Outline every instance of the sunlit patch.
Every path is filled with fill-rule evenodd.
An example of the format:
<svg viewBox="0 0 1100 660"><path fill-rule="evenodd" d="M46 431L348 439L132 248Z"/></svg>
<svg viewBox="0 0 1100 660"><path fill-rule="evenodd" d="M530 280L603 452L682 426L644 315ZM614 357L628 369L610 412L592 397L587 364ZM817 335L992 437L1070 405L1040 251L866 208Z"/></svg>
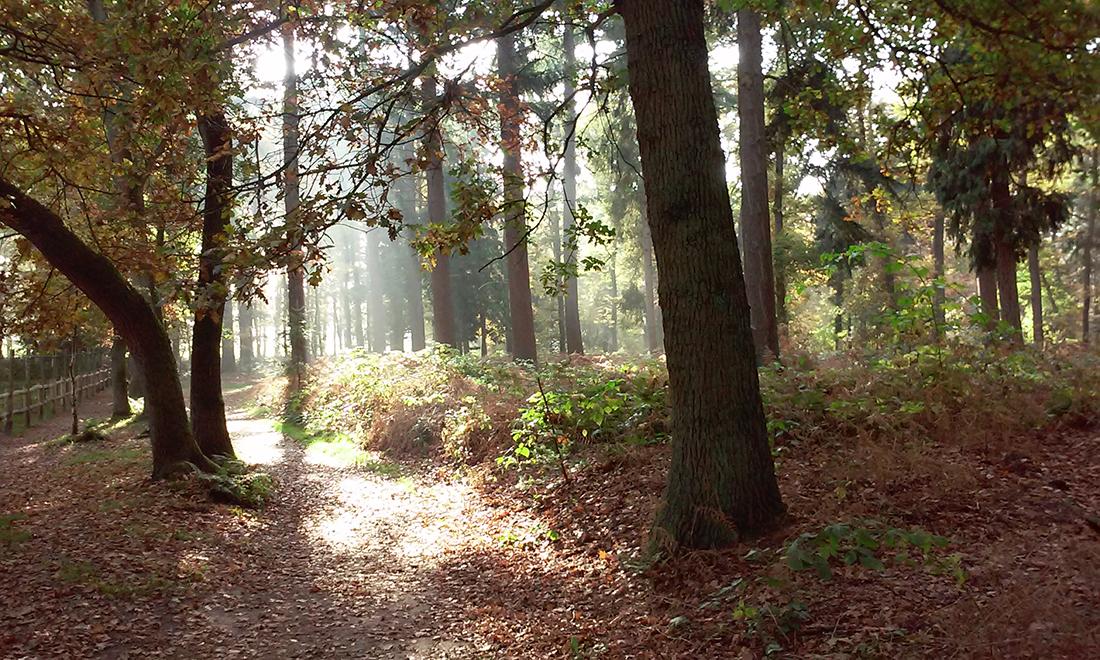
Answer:
<svg viewBox="0 0 1100 660"><path fill-rule="evenodd" d="M388 555L397 559L422 559L435 556L460 543L469 533L469 524L465 521L471 492L468 485L460 483L419 484L408 479L392 479L354 475L341 478L326 489L332 505L328 510L305 522L306 532L318 542L337 552L346 553Z"/></svg>
<svg viewBox="0 0 1100 660"><path fill-rule="evenodd" d="M280 445L280 435L269 420L257 419L240 418L228 420L228 429L233 439L234 449L241 460L247 463L268 465L280 463L284 458L284 451Z"/></svg>

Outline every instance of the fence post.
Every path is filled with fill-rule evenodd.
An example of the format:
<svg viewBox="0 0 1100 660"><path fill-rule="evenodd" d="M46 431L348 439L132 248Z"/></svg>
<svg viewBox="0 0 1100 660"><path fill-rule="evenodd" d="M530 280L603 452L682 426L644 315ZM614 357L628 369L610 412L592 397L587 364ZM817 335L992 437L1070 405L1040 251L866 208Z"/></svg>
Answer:
<svg viewBox="0 0 1100 660"><path fill-rule="evenodd" d="M14 371L15 367L13 343L11 337L8 340L8 357L7 361L8 371L8 390L6 396L6 413L3 422L3 427L4 433L11 435L13 431L14 411L14 398L15 380Z"/></svg>

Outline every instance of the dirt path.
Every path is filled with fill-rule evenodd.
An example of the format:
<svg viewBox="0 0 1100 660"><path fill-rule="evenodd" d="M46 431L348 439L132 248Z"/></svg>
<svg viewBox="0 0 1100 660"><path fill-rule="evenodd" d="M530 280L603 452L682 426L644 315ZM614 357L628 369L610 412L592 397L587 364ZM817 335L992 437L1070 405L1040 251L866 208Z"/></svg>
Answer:
<svg viewBox="0 0 1100 660"><path fill-rule="evenodd" d="M258 513L216 506L148 484L145 441L128 436L100 446L60 446L45 441L60 434L52 425L0 448L0 514L9 516L9 538L0 541L0 657L312 657L435 658L476 655L476 649L460 635L464 603L441 600L434 582L438 567L468 551L470 543L485 540L475 531L486 514L469 486L456 481L404 474L399 467L365 456L333 456L284 437L271 420L254 418L240 408L231 413L230 430L241 458L272 474L279 493L270 506ZM230 400L242 405L247 397L237 394Z"/></svg>

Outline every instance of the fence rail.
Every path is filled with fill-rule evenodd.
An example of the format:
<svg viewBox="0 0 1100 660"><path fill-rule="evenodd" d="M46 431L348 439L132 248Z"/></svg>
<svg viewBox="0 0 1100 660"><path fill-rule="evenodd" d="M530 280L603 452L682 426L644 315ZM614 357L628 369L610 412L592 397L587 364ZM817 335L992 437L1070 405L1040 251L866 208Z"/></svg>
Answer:
<svg viewBox="0 0 1100 660"><path fill-rule="evenodd" d="M67 356L29 356L0 360L0 429L9 436L18 428L26 429L80 403L91 393L98 393L107 387L110 381L111 371L106 362L106 354L101 351L76 354L75 360ZM75 373L69 371L71 365Z"/></svg>

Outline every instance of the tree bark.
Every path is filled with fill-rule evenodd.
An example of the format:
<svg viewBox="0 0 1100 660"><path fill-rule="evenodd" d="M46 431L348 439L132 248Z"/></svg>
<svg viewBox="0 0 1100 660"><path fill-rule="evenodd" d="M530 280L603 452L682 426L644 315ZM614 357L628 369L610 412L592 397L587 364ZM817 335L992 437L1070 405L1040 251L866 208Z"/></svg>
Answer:
<svg viewBox="0 0 1100 660"><path fill-rule="evenodd" d="M576 183L578 172L576 152L576 112L574 99L575 89L574 77L576 73L575 38L573 29L566 18L563 40L564 88L566 102L564 116L566 137L564 155L563 186L564 190L563 211L563 234L568 237L573 230L576 221L577 187ZM577 277L567 276L564 300L566 351L571 354L584 354L579 308L579 283ZM571 263L578 264L578 256L575 249L564 257Z"/></svg>
<svg viewBox="0 0 1100 660"><path fill-rule="evenodd" d="M455 347L458 343L457 338L452 280L450 272L450 258L449 253L437 249L430 279L433 317L432 321L434 342ZM428 133L428 165L426 171L428 206L428 224L442 224L446 222L446 193L443 169L444 149L442 133L437 123ZM424 78L424 93L426 98L434 100L437 90L435 77L431 75Z"/></svg>
<svg viewBox="0 0 1100 660"><path fill-rule="evenodd" d="M654 544L701 548L723 546L735 541L738 533L768 528L784 512L769 447L756 367L748 305L737 245L708 66L703 0L620 0L615 4L625 21L630 94L635 108L649 219L660 276L659 291L664 320L672 422L673 446L668 488L654 528Z"/></svg>
<svg viewBox="0 0 1100 660"><path fill-rule="evenodd" d="M1006 170L994 174L992 195L993 203L998 215L994 228L993 236L996 264L996 276L1001 319L1007 322L1014 331L1013 342L1022 342L1022 325L1017 280L1017 259L1015 246L1012 240L1008 214L1011 203L1011 195L1008 176Z"/></svg>
<svg viewBox="0 0 1100 660"><path fill-rule="evenodd" d="M124 341L117 333L113 338L111 349L111 373L112 395L113 402L112 407L112 417L117 418L126 418L132 414L128 394L127 357L127 349Z"/></svg>
<svg viewBox="0 0 1100 660"><path fill-rule="evenodd" d="M235 346L236 338L234 328L234 302L227 292L225 303L224 311L222 315L222 326L223 330L221 348L221 359L223 372L231 374L236 373L238 369Z"/></svg>
<svg viewBox="0 0 1100 660"><path fill-rule="evenodd" d="M1042 282L1038 243L1029 246L1028 259L1030 286L1030 301L1032 316L1033 340L1036 347L1042 349L1045 343L1042 297Z"/></svg>
<svg viewBox="0 0 1100 660"><path fill-rule="evenodd" d="M760 22L759 15L751 9L739 9L738 14L738 48L739 52L738 85L739 145L742 185L741 216L742 238L744 242L744 272L754 338L757 354L762 361L779 358L778 329L775 310L776 292L768 204L767 155L764 120L764 103Z"/></svg>
<svg viewBox="0 0 1100 660"><path fill-rule="evenodd" d="M385 320L385 303L383 295L384 285L381 264L381 229L373 228L366 236L366 258L368 281L367 303L370 320L370 328L369 349L377 354L386 352L387 330Z"/></svg>
<svg viewBox="0 0 1100 660"><path fill-rule="evenodd" d="M1091 340L1090 316L1092 299L1093 250L1095 238L1097 214L1100 207L1100 187L1098 187L1098 172L1100 172L1100 149L1093 148L1092 157L1090 202L1082 255L1083 264L1082 273L1083 296L1082 301L1082 342L1087 345Z"/></svg>
<svg viewBox="0 0 1100 660"><path fill-rule="evenodd" d="M513 334L513 356L517 359L537 363L537 355L528 258L525 193L521 157L521 130L522 120L517 87L513 35L498 38L498 70L504 86L500 94L499 106L501 126L501 146L504 154L503 175L504 201L504 230L510 315ZM569 332L567 295L567 342Z"/></svg>
<svg viewBox="0 0 1100 660"><path fill-rule="evenodd" d="M238 308L239 312L237 320L239 329L238 334L240 339L239 360L239 366L242 373L250 373L254 367L256 357L255 352L255 339L253 331L253 322L254 316L250 301L244 300L239 303Z"/></svg>
<svg viewBox="0 0 1100 660"><path fill-rule="evenodd" d="M779 136L775 152L775 175L773 208L774 222L774 235L779 241L784 231L784 200L785 140L784 136ZM785 338L788 332L787 327L789 322L786 302L787 288L785 267L774 267L775 283L776 321Z"/></svg>
<svg viewBox="0 0 1100 660"><path fill-rule="evenodd" d="M203 140L206 157L206 191L204 201L202 235L199 261L198 298L192 333L190 395L192 432L205 455L231 457L235 455L227 428L224 401L221 384L222 367L221 348L223 329L223 314L226 304L226 286L222 272L224 257L224 244L232 210L232 183L233 169L231 132L224 114L220 111L199 117L199 130Z"/></svg>
<svg viewBox="0 0 1100 660"><path fill-rule="evenodd" d="M150 304L120 273L107 258L91 249L66 227L60 217L28 196L6 179L0 177L0 197L6 200L6 208L0 208L0 221L27 239L47 260L102 311L129 346L144 374L146 385L146 410L149 415L153 454L153 477L157 479L173 475L189 463L203 470L212 470L216 468L201 452L191 432L178 373L168 336Z"/></svg>
<svg viewBox="0 0 1100 660"><path fill-rule="evenodd" d="M301 385L302 371L309 358L306 331L306 310L304 256L300 247L301 231L298 209L300 204L299 155L298 79L295 67L295 29L293 23L287 23L283 28L283 48L285 65L283 119L284 193L284 207L289 240L295 247L289 256L287 272L288 280L287 293L288 329L290 348L290 367L293 388L297 390Z"/></svg>
<svg viewBox="0 0 1100 660"><path fill-rule="evenodd" d="M945 323L945 313L946 293L942 281L945 275L945 218L942 211L937 211L934 218L933 239L933 266L934 290L932 303L933 307L933 320L936 326L935 331L936 336L939 336Z"/></svg>
<svg viewBox="0 0 1100 660"><path fill-rule="evenodd" d="M642 259L643 282L645 299L644 308L645 334L647 350L654 355L659 354L663 347L663 336L661 325L660 311L656 304L657 275L654 260L652 242L647 215L644 206L639 214L639 236Z"/></svg>

